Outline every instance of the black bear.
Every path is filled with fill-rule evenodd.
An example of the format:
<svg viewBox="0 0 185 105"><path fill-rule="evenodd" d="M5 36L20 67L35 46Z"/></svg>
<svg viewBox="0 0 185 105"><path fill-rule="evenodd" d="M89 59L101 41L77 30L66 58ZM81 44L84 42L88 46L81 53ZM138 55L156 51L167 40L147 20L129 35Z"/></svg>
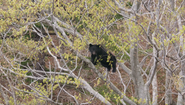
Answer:
<svg viewBox="0 0 185 105"><path fill-rule="evenodd" d="M113 72L116 72L116 60L115 56L111 53L106 51L101 45L95 45L89 44L89 50L91 53L91 61L95 66L97 62L100 62L102 66L106 67L108 70L109 72L112 67L113 69L112 73Z"/></svg>

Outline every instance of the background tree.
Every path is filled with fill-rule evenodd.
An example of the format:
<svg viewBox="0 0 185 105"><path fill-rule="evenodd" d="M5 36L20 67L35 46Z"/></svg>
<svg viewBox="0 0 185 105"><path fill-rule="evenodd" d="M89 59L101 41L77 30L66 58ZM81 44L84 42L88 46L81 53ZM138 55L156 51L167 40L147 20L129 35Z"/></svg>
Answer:
<svg viewBox="0 0 185 105"><path fill-rule="evenodd" d="M0 0L0 70L1 77L0 86L1 98L0 103L5 104L95 104L117 104L142 105L173 104L184 105L184 98L184 32L185 28L184 23L184 1L164 0L133 0L129 1L117 0L31 0L8 0L6 1ZM108 73L108 78L106 78L106 69L100 65L94 66L90 60L90 54L87 47L90 43L103 45L107 50L112 52L118 60L116 73Z"/></svg>

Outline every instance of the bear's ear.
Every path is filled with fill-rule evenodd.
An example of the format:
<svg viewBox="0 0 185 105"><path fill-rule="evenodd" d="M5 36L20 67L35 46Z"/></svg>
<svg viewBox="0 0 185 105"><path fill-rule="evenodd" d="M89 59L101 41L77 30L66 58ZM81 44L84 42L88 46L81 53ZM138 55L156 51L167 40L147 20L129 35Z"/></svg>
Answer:
<svg viewBox="0 0 185 105"><path fill-rule="evenodd" d="M89 44L89 47L93 46L91 45L93 44Z"/></svg>

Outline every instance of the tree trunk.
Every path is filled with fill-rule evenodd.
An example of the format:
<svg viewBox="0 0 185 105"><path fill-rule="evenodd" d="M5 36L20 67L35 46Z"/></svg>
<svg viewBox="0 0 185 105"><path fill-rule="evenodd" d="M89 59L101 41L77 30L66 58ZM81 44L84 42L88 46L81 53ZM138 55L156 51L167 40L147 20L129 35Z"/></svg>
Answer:
<svg viewBox="0 0 185 105"><path fill-rule="evenodd" d="M165 104L168 105L172 105L172 96L171 91L170 78L171 73L168 71L166 71L166 76L165 80L166 78L165 83L166 90L164 91L166 91L165 100ZM174 12L174 0L169 0L172 11Z"/></svg>
<svg viewBox="0 0 185 105"><path fill-rule="evenodd" d="M154 76L152 82L152 95L153 93L152 98L153 105L158 105L157 101L158 102L157 98L158 100L158 92L157 77L156 69L157 67L157 63L155 62L157 62L155 57L159 56L156 54L158 53L155 47L153 47L153 57L154 55L153 60L154 58L153 63L152 69L154 70L151 70L155 73L153 74ZM156 34L155 35L155 31L153 35L152 33L152 39L153 43L155 43L154 39Z"/></svg>
<svg viewBox="0 0 185 105"><path fill-rule="evenodd" d="M45 60L44 62L45 58L45 55L43 51L43 53L39 52L37 58L39 59L36 60L35 69L38 70L44 71L45 67ZM42 73L33 73L35 76L40 77L38 76L43 76L46 74Z"/></svg>
<svg viewBox="0 0 185 105"><path fill-rule="evenodd" d="M158 103L157 97L158 99L158 92L157 88L158 90L157 79L157 73L155 73L154 76L152 83L152 91L153 89L152 95L153 93L152 102L153 104L151 105L158 105L157 101Z"/></svg>
<svg viewBox="0 0 185 105"><path fill-rule="evenodd" d="M170 72L168 71L166 71L166 78L165 85L166 89L165 92L166 90L165 101L165 105L172 105L172 99L171 90L170 86L171 88L170 81Z"/></svg>
<svg viewBox="0 0 185 105"><path fill-rule="evenodd" d="M185 89L184 88L184 77L180 80L182 80L182 83L183 85L179 85L178 91L179 90L177 101L177 105L184 105L185 104L184 95ZM180 77L184 75L182 71L179 73L179 75ZM179 84L181 84L180 82ZM184 67L185 67L185 66L184 65Z"/></svg>
<svg viewBox="0 0 185 105"><path fill-rule="evenodd" d="M180 35L180 46L179 50L181 50L182 47L182 53L180 52L178 53L181 53L179 57L181 60L181 72L179 73L179 77L181 77L181 81L182 83L181 84L183 85L179 85L179 89L177 90L179 90L177 102L177 105L184 105L185 103L185 96L184 98L185 92L185 87L184 89L185 83L185 77L184 79L185 73L185 63L184 59L181 59L181 54L183 56L185 54L185 50L183 49L184 47L183 48L184 44L184 40L182 35ZM179 29L179 32L183 29L182 27L181 18L178 14L177 19L177 21ZM178 33L181 34L182 34L182 33Z"/></svg>
<svg viewBox="0 0 185 105"><path fill-rule="evenodd" d="M138 66L138 50L137 43L136 41L133 45L133 48L131 48L130 53L131 59L130 57L131 63L130 61L131 65L132 75L132 79L134 83L135 91L136 98L139 100L142 99L142 102L139 104L143 105L146 103L141 103L145 101L143 100L146 99L146 94L145 92L147 91L144 91L144 82L139 69Z"/></svg>
<svg viewBox="0 0 185 105"><path fill-rule="evenodd" d="M130 53L130 59L132 74L132 79L134 83L135 91L136 98L139 100L142 100L140 104L139 102L140 105L145 105L145 104L147 105L144 100L148 99L145 97L147 97L144 85L144 81L141 74L138 65L139 67L138 52L138 42L134 42L131 46ZM132 8L135 12L139 12L139 9L141 0L134 0Z"/></svg>

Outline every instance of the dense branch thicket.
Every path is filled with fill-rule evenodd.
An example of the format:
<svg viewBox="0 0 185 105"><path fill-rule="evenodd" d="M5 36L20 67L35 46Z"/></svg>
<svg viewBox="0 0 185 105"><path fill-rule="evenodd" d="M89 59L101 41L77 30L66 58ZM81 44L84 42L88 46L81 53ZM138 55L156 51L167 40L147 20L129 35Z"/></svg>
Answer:
<svg viewBox="0 0 185 105"><path fill-rule="evenodd" d="M22 104L84 104L90 104L94 105L99 104L115 105L119 104L128 105L156 105L164 104L171 105L175 104L180 105L185 105L184 92L185 79L184 81L185 72L184 55L185 55L184 36L185 27L184 24L184 5L185 1L171 0L133 0L129 1L119 0L26 0L0 0L0 91L0 104L13 104L17 105ZM91 62L91 54L89 51L89 44L96 45L101 45L107 49L107 55L111 51L111 56L116 57L117 64L113 66L115 73L107 72L107 69L99 63ZM108 69L113 67L107 67Z"/></svg>

